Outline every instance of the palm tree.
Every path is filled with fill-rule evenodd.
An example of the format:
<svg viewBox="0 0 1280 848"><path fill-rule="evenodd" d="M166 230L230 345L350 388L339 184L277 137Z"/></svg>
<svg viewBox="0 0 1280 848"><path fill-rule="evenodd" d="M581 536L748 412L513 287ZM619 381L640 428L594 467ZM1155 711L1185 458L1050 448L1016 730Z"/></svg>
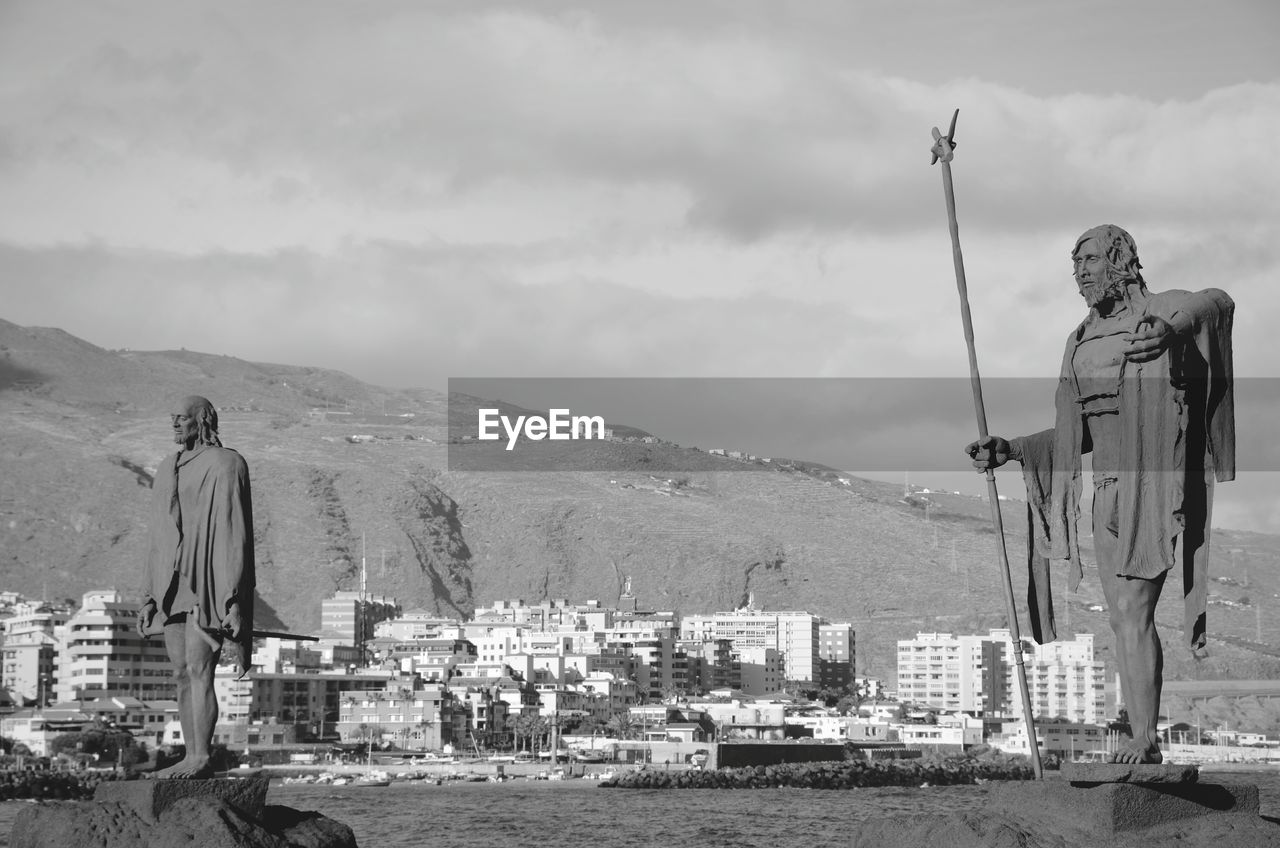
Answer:
<svg viewBox="0 0 1280 848"><path fill-rule="evenodd" d="M428 749L427 740L427 733L434 720L423 718L416 723L421 741L421 747L424 751Z"/></svg>
<svg viewBox="0 0 1280 848"><path fill-rule="evenodd" d="M515 750L520 750L520 741L522 737L529 740L529 747L532 748L532 741L535 731L536 715L522 714L510 722L513 733Z"/></svg>
<svg viewBox="0 0 1280 848"><path fill-rule="evenodd" d="M533 724L534 739L538 743L537 747L544 747L551 729L551 725L547 718L539 715L535 717Z"/></svg>
<svg viewBox="0 0 1280 848"><path fill-rule="evenodd" d="M516 718L512 724L516 739L516 747L519 748L518 741L522 736L528 739L528 751L540 747L551 727L546 718L536 714L522 714Z"/></svg>
<svg viewBox="0 0 1280 848"><path fill-rule="evenodd" d="M606 723L606 727L613 736L624 740L633 738L634 732L634 724L630 715L628 712L621 712L613 715Z"/></svg>

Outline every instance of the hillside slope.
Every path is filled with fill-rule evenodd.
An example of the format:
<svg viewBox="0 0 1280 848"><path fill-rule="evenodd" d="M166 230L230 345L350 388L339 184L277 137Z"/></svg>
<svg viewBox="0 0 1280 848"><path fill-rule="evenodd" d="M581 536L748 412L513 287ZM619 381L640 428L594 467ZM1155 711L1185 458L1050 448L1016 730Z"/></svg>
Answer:
<svg viewBox="0 0 1280 848"><path fill-rule="evenodd" d="M208 395L221 410L223 441L247 457L253 477L259 583L266 623L304 631L319 628L319 601L336 589L357 589L361 557L367 562L370 591L448 615L464 615L502 598L615 600L626 575L643 604L685 613L734 608L751 596L766 609L802 609L856 625L860 671L893 677L895 641L921 630L966 631L1005 624L987 505L976 497L915 493L905 499L900 486L853 479L843 486L818 470L742 469L742 464L703 455L687 458L694 471L673 475L647 472L656 447L595 445L594 449L619 451L611 473L547 471L474 472L448 471L446 398L431 390L389 390L322 369L256 363L194 352L107 351L59 331L0 323L0 588L72 598L88 589L113 585L133 595L146 539L151 474L172 447L166 411L173 400L191 392ZM1249 607L1211 607L1210 633L1263 641L1261 646L1215 640L1211 658L1193 663L1178 646L1179 599L1170 591L1161 606L1171 676L1273 676L1280 667L1266 652L1280 637L1275 614L1280 539L1260 534L1218 531L1214 570L1225 601L1248 595ZM1104 659L1109 657L1109 638L1096 579L1088 574L1080 594L1069 599L1069 631L1095 632ZM1020 503L1004 505L1017 594L1023 595Z"/></svg>

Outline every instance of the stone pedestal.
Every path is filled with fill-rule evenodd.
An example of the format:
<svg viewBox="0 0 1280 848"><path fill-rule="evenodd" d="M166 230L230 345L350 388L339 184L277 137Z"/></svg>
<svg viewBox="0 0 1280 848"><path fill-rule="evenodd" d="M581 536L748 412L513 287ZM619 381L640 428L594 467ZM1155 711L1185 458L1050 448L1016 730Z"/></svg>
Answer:
<svg viewBox="0 0 1280 848"><path fill-rule="evenodd" d="M1156 765L1138 765L1095 763L1064 763L1061 767L1060 776L1075 786L1127 783L1150 785L1191 784L1198 782L1200 769L1193 765L1160 764Z"/></svg>
<svg viewBox="0 0 1280 848"><path fill-rule="evenodd" d="M182 845L197 845L201 848L356 848L355 836L348 827L319 813L266 804L267 778L239 780L146 780L105 783L96 788L94 801L66 801L42 803L22 809L15 821L9 844L13 848L72 848L91 845L100 848L171 848Z"/></svg>

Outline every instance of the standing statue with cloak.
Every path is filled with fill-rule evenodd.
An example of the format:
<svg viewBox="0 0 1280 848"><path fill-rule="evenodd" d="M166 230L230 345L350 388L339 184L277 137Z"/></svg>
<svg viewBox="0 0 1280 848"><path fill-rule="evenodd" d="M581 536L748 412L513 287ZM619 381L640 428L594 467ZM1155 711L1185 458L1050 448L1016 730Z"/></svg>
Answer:
<svg viewBox="0 0 1280 848"><path fill-rule="evenodd" d="M228 642L241 674L250 667L255 576L252 506L248 466L237 452L223 447L219 439L217 414L209 400L193 395L182 400L171 415L173 437L180 450L164 460L155 478L149 549L143 583L143 602L138 615L138 631L147 636L161 626L175 679L186 754L182 761L155 774L159 778L206 778L213 775L210 750L218 713L214 676L224 642Z"/></svg>
<svg viewBox="0 0 1280 848"><path fill-rule="evenodd" d="M995 468L1014 458L1022 463L1028 496L1031 625L1037 642L1053 641L1056 634L1048 576L1051 561L1065 563L1073 591L1083 577L1077 530L1082 488L1082 454L1091 453L1093 481L1092 520L1095 555L1114 634L1123 696L1133 736L1114 756L1119 763L1158 763L1163 760L1157 730L1164 658L1155 622L1155 609L1169 572L1175 572L1183 593L1185 641L1193 651L1204 647L1206 634L1207 573L1214 483L1235 479L1235 445L1231 335L1234 303L1222 290L1151 292L1146 287L1133 238L1121 228L1105 224L1083 233L1072 251L1074 278L1090 312L1068 337L1055 398L1055 421L1051 429L1011 440L992 435L966 447L977 469Z"/></svg>

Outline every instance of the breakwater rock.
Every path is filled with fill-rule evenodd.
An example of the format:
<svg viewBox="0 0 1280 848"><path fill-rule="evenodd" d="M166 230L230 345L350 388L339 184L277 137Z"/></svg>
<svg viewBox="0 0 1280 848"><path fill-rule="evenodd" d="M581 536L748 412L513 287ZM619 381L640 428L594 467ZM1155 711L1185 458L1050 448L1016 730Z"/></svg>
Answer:
<svg viewBox="0 0 1280 848"><path fill-rule="evenodd" d="M49 800L79 800L92 798L97 787L105 782L113 782L116 778L114 773L28 771L24 770L7 770L0 773L0 801L22 799Z"/></svg>
<svg viewBox="0 0 1280 848"><path fill-rule="evenodd" d="M936 761L827 762L784 764L698 771L672 772L654 769L625 773L613 779L602 781L600 786L608 788L678 789L683 788L764 788L785 787L823 789L848 789L864 787L974 784L990 780L1031 780L1034 775L1030 765L1019 763L959 759Z"/></svg>

